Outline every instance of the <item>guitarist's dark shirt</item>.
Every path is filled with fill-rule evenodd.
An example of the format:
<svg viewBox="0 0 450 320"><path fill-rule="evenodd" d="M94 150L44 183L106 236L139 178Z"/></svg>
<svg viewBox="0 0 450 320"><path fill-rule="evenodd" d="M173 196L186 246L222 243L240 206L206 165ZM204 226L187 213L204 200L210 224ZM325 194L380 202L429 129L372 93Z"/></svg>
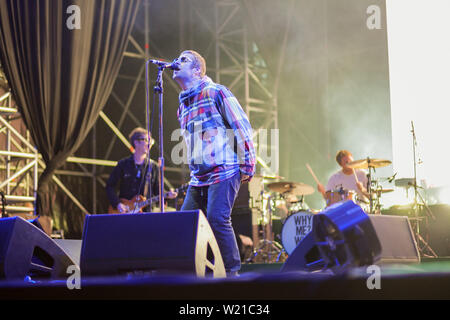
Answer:
<svg viewBox="0 0 450 320"><path fill-rule="evenodd" d="M110 203L113 208L117 208L120 198L124 198L130 200L135 196L139 194L144 196L145 186L145 175L143 171L145 170L145 163L141 165L136 165L134 161L133 155L119 161L117 165L111 173L106 185L106 192ZM159 194L159 188L158 179L159 171L156 162L151 160L146 172L149 173L151 182L148 186L148 193L145 197L149 198ZM119 183L119 195L117 196L116 188Z"/></svg>

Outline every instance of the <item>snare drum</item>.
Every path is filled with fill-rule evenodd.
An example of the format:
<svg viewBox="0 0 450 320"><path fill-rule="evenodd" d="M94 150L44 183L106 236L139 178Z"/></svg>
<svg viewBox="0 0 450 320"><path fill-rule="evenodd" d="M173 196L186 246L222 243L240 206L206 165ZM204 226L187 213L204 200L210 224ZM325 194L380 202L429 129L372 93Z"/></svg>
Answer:
<svg viewBox="0 0 450 320"><path fill-rule="evenodd" d="M299 243L312 229L312 222L314 214L309 211L300 211L289 216L286 220L282 228L281 235L282 245L289 256L292 253Z"/></svg>
<svg viewBox="0 0 450 320"><path fill-rule="evenodd" d="M355 201L354 200L356 193L353 191L345 189L337 189L333 190L330 190L325 193L327 207L335 203L342 201L351 200Z"/></svg>

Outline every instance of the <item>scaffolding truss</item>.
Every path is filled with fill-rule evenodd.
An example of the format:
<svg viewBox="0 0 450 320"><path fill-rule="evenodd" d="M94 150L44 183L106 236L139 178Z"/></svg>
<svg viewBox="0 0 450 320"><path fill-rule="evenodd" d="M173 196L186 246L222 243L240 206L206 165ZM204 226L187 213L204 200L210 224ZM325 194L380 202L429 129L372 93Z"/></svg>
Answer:
<svg viewBox="0 0 450 320"><path fill-rule="evenodd" d="M189 2L189 22L179 22L190 27L180 36L188 38L189 46L195 48L200 47L208 64L208 72L215 74L214 81L225 85L235 94L248 116L254 131L254 139L257 156L258 166L257 171L264 175L278 175L278 107L276 91L279 75L272 75L258 49L256 42L249 38L249 30L248 19L243 1L235 0L225 0L213 1L195 0ZM186 12L187 2L181 0L182 12ZM267 162L269 160L274 161L276 165ZM285 41L282 46L286 46Z"/></svg>

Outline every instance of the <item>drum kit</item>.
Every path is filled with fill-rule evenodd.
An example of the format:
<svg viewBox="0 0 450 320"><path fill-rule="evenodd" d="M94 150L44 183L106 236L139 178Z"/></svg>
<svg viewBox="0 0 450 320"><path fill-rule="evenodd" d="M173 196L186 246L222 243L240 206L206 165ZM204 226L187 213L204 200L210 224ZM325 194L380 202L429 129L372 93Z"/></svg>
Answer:
<svg viewBox="0 0 450 320"><path fill-rule="evenodd" d="M258 200L255 206L259 214L258 223L262 231L262 239L254 241L255 249L252 255L246 262L261 262L265 263L282 262L292 253L302 239L311 231L313 216L322 210L310 209L303 199L315 192L315 188L307 184L300 182L283 181L285 177L275 176L255 176L262 181ZM383 194L394 191L391 189L384 189L377 180L372 180L373 169L389 166L392 162L388 160L368 158L354 161L347 164L351 168L368 170L368 182L367 189L369 198L357 198L356 191L343 189L329 190L325 193L326 207L344 201L351 200L360 205L367 213L378 214L382 211L380 200ZM273 222L278 220L282 223L281 232L278 237L281 242L275 241L273 234ZM320 183L311 168L307 163L308 169L317 183Z"/></svg>

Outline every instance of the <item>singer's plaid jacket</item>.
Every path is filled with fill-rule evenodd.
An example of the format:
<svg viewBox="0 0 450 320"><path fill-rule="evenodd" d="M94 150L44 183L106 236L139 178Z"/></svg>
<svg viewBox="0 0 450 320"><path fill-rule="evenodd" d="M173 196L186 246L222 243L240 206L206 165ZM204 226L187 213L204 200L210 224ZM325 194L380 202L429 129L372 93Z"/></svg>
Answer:
<svg viewBox="0 0 450 320"><path fill-rule="evenodd" d="M253 177L255 170L256 160L252 134L252 129L247 116L240 105L238 101L228 88L222 85L214 83L209 77L205 76L199 84L190 89L181 92L179 96L180 104L177 113L181 128L187 147L187 158L191 172L191 178L190 185L197 186L205 186L220 182L232 177L239 172Z"/></svg>

